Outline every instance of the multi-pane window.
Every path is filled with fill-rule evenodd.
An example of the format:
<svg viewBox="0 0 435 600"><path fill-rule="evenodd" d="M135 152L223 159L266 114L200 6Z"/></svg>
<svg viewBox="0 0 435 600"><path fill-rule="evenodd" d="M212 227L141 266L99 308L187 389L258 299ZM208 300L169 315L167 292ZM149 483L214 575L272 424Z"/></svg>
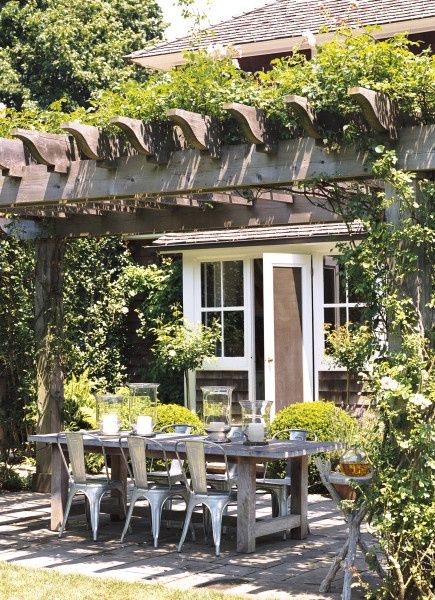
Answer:
<svg viewBox="0 0 435 600"><path fill-rule="evenodd" d="M221 328L221 341L217 344L216 357L244 357L244 296L243 273L243 261L239 261L224 261L206 262L201 264L201 303L202 323L208 325L217 320Z"/></svg>
<svg viewBox="0 0 435 600"><path fill-rule="evenodd" d="M337 328L347 323L356 323L361 321L362 304L357 296L351 293L347 286L345 274L339 270L337 259L331 256L325 256L323 261L324 303L324 324L332 329Z"/></svg>

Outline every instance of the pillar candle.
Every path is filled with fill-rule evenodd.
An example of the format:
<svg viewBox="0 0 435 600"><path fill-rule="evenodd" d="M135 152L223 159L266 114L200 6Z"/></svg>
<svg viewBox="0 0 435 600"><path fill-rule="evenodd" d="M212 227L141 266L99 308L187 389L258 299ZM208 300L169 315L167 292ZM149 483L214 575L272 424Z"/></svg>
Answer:
<svg viewBox="0 0 435 600"><path fill-rule="evenodd" d="M265 442L265 427L263 423L249 423L247 427L246 433L247 435L248 441L253 442Z"/></svg>
<svg viewBox="0 0 435 600"><path fill-rule="evenodd" d="M141 415L137 417L136 429L136 433L139 435L146 435L152 433L152 417L150 416L145 415Z"/></svg>
<svg viewBox="0 0 435 600"><path fill-rule="evenodd" d="M113 435L119 433L119 427L118 416L112 412L108 414L104 414L102 418L102 430L103 434Z"/></svg>

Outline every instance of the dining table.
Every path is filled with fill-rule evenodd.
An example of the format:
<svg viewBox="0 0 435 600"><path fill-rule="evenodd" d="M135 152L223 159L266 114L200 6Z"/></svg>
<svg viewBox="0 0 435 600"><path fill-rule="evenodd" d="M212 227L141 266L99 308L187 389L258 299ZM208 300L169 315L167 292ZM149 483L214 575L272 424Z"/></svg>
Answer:
<svg viewBox="0 0 435 600"><path fill-rule="evenodd" d="M241 553L251 553L255 551L257 538L279 532L288 531L293 539L305 539L309 532L307 515L308 493L308 462L310 456L323 453L328 453L344 448L340 442L288 440L270 440L265 445L247 445L238 440L222 444L228 459L237 463L237 551ZM290 506L288 515L273 517L256 518L256 482L258 465L275 462L285 460L291 483ZM68 487L68 478L58 445L58 440L66 450L66 439L64 434L30 434L28 441L51 445L52 461L51 490L51 530L58 530L62 521L66 502ZM100 435L97 444L94 431L92 436L85 433L83 438L85 450L91 452L102 452L102 445L110 459L112 479L120 480L124 483L125 503L127 499L127 467L121 451L128 452L127 432L117 436ZM147 438L147 455L151 457L162 457L162 448L168 458L176 457L175 448L179 440L194 439L205 439L205 436L166 433L157 434L155 438ZM214 455L212 447L205 445L206 458L210 460L222 458L222 454ZM176 448L180 452L180 444ZM157 439L158 445L153 442Z"/></svg>

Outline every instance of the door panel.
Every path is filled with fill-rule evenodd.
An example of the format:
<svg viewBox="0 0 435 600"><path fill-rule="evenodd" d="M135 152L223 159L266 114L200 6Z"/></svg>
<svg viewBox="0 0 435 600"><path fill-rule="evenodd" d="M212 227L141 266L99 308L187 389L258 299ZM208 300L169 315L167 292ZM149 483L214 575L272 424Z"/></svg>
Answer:
<svg viewBox="0 0 435 600"><path fill-rule="evenodd" d="M285 254L271 254L263 254L264 280L264 338L265 360L265 398L274 401L275 412L290 404L313 399L312 334L311 275L311 258L305 255Z"/></svg>

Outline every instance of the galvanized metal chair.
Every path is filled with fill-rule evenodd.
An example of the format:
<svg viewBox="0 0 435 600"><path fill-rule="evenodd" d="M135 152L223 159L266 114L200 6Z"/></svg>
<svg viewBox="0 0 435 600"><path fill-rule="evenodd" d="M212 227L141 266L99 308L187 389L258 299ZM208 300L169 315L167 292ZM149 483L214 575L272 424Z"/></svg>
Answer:
<svg viewBox="0 0 435 600"><path fill-rule="evenodd" d="M228 486L225 473L207 473L207 482L210 487L214 489L226 490ZM228 471L231 487L237 487L237 463L228 461ZM244 438L241 426L232 426L227 436L231 441L243 441ZM208 463L210 467L216 463ZM217 465L220 467L225 465Z"/></svg>
<svg viewBox="0 0 435 600"><path fill-rule="evenodd" d="M268 465L266 462L263 478L256 478L256 490L265 491L271 494L272 506L272 516L287 516L289 511L288 501L291 491L291 481L289 475L282 478L274 478L268 477ZM283 434L288 434L288 441L295 441L300 440L304 442L308 434L314 441L317 439L316 435L306 430L304 435L301 434L302 430L294 429L285 429L279 431L273 435L272 440L280 439Z"/></svg>
<svg viewBox="0 0 435 600"><path fill-rule="evenodd" d="M236 501L236 493L232 490L227 457L224 449L221 445L205 440L187 440L177 442L175 449L183 472L184 481L189 490L189 494L184 525L180 541L177 550L181 551L191 520L194 508L199 505L206 507L210 513L216 556L220 555L222 520L225 509L232 502ZM205 448L212 450L214 455L222 457L225 466L226 486L225 490L210 489L207 484L207 463L205 457ZM185 452L190 476L190 484L188 481L184 467L184 461L180 456L181 449Z"/></svg>
<svg viewBox="0 0 435 600"><path fill-rule="evenodd" d="M119 494L121 511L125 513L123 486L120 481L110 479L108 469L106 452L99 436L88 432L65 432L57 435L57 444L61 454L64 465L69 475L69 483L68 496L64 516L59 533L59 538L62 536L68 519L74 496L79 493L84 494L89 504L87 512L92 527L93 541L97 540L100 507L102 498L106 493L114 491ZM104 458L105 475L95 477L86 474L83 436L92 437L95 444L100 447ZM69 465L61 442L66 440L68 452Z"/></svg>
<svg viewBox="0 0 435 600"><path fill-rule="evenodd" d="M170 461L169 472L169 477L172 484L179 483L182 479L182 471L178 459L174 459ZM187 424L171 424L162 427L158 433L165 433L171 430L176 434L189 434L191 431L191 426ZM168 473L165 471L153 471L153 462L152 460L150 470L148 473L148 480L158 483L166 484L168 480Z"/></svg>
<svg viewBox="0 0 435 600"><path fill-rule="evenodd" d="M162 508L166 501L175 497L182 497L188 504L189 494L185 484L173 484L171 481L168 462L165 451L162 445L154 439L151 441L139 436L128 436L127 440L131 465L127 459L122 444L122 438L120 438L120 448L128 469L130 477L134 485L124 528L121 537L121 542L123 541L129 527L135 504L140 499L146 499L149 504L151 512L151 524L154 543L154 547L157 548L160 529ZM158 448L162 453L164 462L166 466L166 485L162 484L155 484L148 479L147 466L147 447L150 443Z"/></svg>

